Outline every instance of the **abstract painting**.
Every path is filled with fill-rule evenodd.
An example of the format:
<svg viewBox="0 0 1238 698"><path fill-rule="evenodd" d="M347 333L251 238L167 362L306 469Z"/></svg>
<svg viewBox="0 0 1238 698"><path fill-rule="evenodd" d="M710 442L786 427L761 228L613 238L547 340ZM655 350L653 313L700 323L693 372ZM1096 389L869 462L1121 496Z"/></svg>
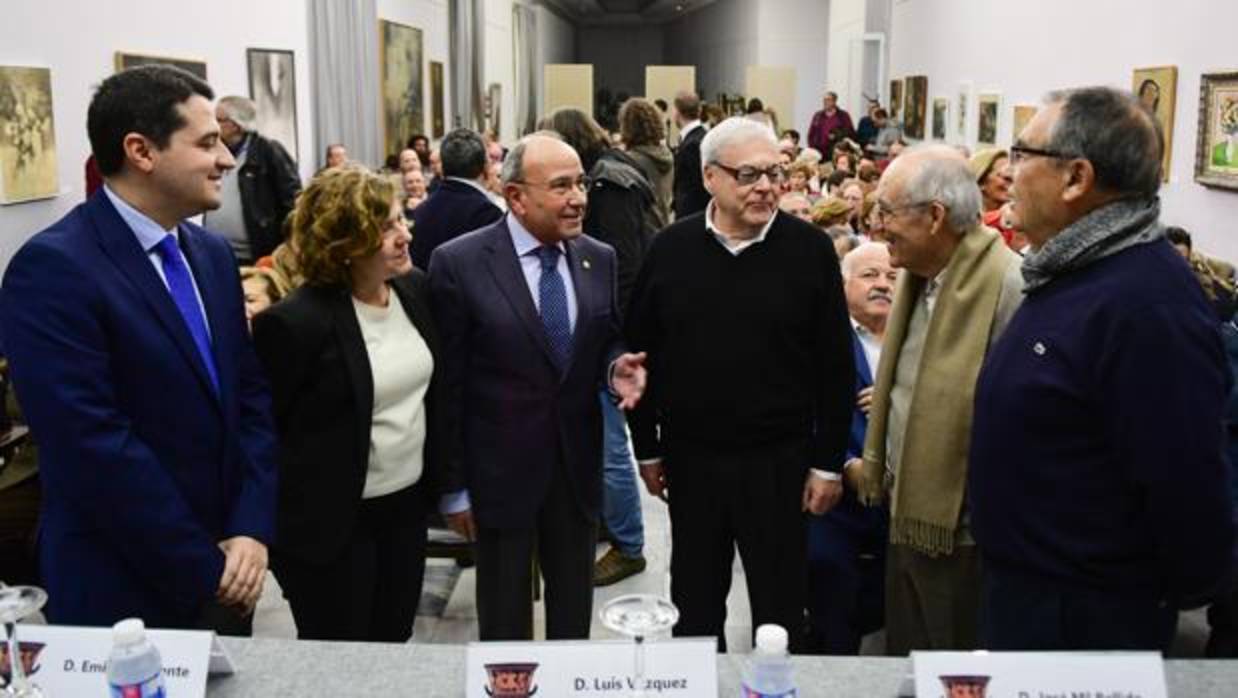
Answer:
<svg viewBox="0 0 1238 698"><path fill-rule="evenodd" d="M1238 72L1205 74L1201 76L1201 87L1195 180L1203 185L1238 190Z"/></svg>
<svg viewBox="0 0 1238 698"><path fill-rule="evenodd" d="M1176 102L1177 70L1176 65L1134 69L1132 77L1132 89L1141 101L1155 116L1161 125L1164 136L1164 149L1162 161L1162 179L1168 182L1172 152L1172 140Z"/></svg>
<svg viewBox="0 0 1238 698"><path fill-rule="evenodd" d="M999 120L999 112L1001 100L1001 95L990 93L979 95L977 100L978 110L977 145L982 146L995 146L997 142L997 135Z"/></svg>
<svg viewBox="0 0 1238 698"><path fill-rule="evenodd" d="M51 88L50 69L34 67L0 66L0 205L56 196L59 189Z"/></svg>
<svg viewBox="0 0 1238 698"><path fill-rule="evenodd" d="M938 97L933 99L932 118L932 139L938 141L945 141L947 137L949 106L949 99L945 97Z"/></svg>
<svg viewBox="0 0 1238 698"><path fill-rule="evenodd" d="M969 142L967 127L969 120L969 112L972 102L973 86L971 82L961 82L958 87L956 98L955 120L956 124L956 137L961 144Z"/></svg>
<svg viewBox="0 0 1238 698"><path fill-rule="evenodd" d="M927 113L927 76L912 76L906 78L906 87L904 103L904 131L908 137L915 139L923 139L925 135L925 124Z"/></svg>
<svg viewBox="0 0 1238 698"><path fill-rule="evenodd" d="M903 111L903 89L904 83L902 79L890 80L890 103L888 112L890 119L900 119Z"/></svg>
<svg viewBox="0 0 1238 698"><path fill-rule="evenodd" d="M430 64L431 121L431 137L435 139L442 138L445 134L445 107L444 84L444 63L433 60Z"/></svg>
<svg viewBox="0 0 1238 698"><path fill-rule="evenodd" d="M249 48L247 56L250 98L254 101L257 112L257 128L258 132L281 143L295 162L298 158L298 144L294 55L292 50L262 49Z"/></svg>
<svg viewBox="0 0 1238 698"><path fill-rule="evenodd" d="M187 71L203 80L207 80L207 65L204 61L138 54L119 52L115 52L114 63L116 72L135 66L153 64L169 64Z"/></svg>
<svg viewBox="0 0 1238 698"><path fill-rule="evenodd" d="M381 104L384 132L384 153L391 156L404 148L410 136L425 132L422 59L423 51L422 31L416 28L380 19L380 66Z"/></svg>

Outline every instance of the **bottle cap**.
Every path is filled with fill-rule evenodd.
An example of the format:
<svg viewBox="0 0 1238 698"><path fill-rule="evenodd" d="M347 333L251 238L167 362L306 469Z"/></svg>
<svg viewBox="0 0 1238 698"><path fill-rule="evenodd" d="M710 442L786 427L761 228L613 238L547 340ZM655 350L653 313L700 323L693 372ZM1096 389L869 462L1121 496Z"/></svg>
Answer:
<svg viewBox="0 0 1238 698"><path fill-rule="evenodd" d="M756 634L756 647L759 651L769 653L786 653L788 646L788 632L780 626L775 624L766 624L758 627Z"/></svg>
<svg viewBox="0 0 1238 698"><path fill-rule="evenodd" d="M145 628L143 620L139 618L129 618L116 623L113 627L113 640L116 645L125 646L138 643L145 639Z"/></svg>

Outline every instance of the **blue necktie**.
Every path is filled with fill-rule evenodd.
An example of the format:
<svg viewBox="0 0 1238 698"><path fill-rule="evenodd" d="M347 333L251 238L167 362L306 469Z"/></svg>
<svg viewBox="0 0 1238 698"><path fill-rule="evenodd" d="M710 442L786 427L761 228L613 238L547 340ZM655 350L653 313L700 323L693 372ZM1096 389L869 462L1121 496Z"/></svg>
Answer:
<svg viewBox="0 0 1238 698"><path fill-rule="evenodd" d="M566 367L571 351L572 339L565 284L557 268L558 259L561 253L557 247L543 246L536 251L542 267L539 282L539 310L546 335L557 365L561 369Z"/></svg>
<svg viewBox="0 0 1238 698"><path fill-rule="evenodd" d="M193 339L216 394L219 392L219 384L205 320L195 292L192 278L184 258L178 246L176 237L170 234L160 241L156 248L160 255L165 278L170 293Z"/></svg>

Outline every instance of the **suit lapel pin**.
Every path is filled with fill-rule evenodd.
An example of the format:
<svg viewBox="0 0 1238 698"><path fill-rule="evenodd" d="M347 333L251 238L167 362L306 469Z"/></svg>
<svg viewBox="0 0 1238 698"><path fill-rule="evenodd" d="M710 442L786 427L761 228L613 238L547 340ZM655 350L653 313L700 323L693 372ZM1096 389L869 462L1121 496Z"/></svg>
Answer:
<svg viewBox="0 0 1238 698"><path fill-rule="evenodd" d="M588 270L591 268L591 264L590 260L586 258L582 260L582 267L584 270Z"/></svg>

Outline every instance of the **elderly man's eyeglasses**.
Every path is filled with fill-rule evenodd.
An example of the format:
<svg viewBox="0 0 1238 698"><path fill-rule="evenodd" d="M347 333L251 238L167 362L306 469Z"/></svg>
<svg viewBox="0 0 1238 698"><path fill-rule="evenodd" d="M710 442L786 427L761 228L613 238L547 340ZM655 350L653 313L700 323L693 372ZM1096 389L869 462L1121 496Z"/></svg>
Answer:
<svg viewBox="0 0 1238 698"><path fill-rule="evenodd" d="M735 168L718 163L710 163L714 166L726 172L741 186L751 186L756 184L762 176L766 176L771 184L776 185L784 181L787 176L786 168L781 165L777 165L764 169L748 166Z"/></svg>
<svg viewBox="0 0 1238 698"><path fill-rule="evenodd" d="M879 223L884 226L887 221L894 218L904 211L920 208L934 203L934 200L927 200L896 206L891 206L883 202L878 202L876 208L876 216Z"/></svg>
<svg viewBox="0 0 1238 698"><path fill-rule="evenodd" d="M566 196L573 191L576 190L587 193L591 186L592 182L591 178L585 175L582 175L573 179L568 177L558 178L545 183L529 182L521 180L512 180L516 183L528 186L540 187L548 189L553 194L559 196Z"/></svg>
<svg viewBox="0 0 1238 698"><path fill-rule="evenodd" d="M1070 159L1078 157L1072 154L1056 150L1035 148L1021 145L1013 145L1010 149L1010 159L1013 166L1021 163L1032 157L1042 157L1054 159Z"/></svg>

